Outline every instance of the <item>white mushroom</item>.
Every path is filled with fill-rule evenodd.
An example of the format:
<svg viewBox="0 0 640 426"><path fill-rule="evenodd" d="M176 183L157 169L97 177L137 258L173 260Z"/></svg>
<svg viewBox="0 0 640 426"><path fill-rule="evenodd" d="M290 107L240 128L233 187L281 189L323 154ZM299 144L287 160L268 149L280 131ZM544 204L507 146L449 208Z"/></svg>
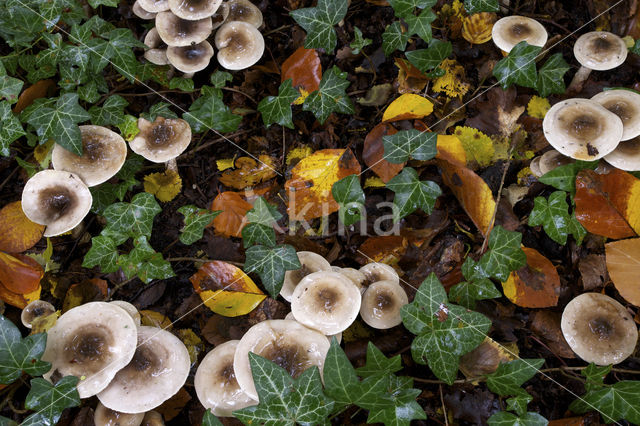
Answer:
<svg viewBox="0 0 640 426"><path fill-rule="evenodd" d="M399 284L399 278L398 274L393 267L383 263L377 262L373 262L365 265L361 267L359 271L364 274L367 280L364 286L367 286L378 281L389 280L393 281Z"/></svg>
<svg viewBox="0 0 640 426"><path fill-rule="evenodd" d="M157 65L166 65L170 63L167 57L167 46L160 37L156 28L154 27L149 30L144 39L144 43L149 49L145 50L144 58L151 63Z"/></svg>
<svg viewBox="0 0 640 426"><path fill-rule="evenodd" d="M138 3L138 6L144 10L151 13L156 13L163 12L169 10L168 0L136 0L136 3Z"/></svg>
<svg viewBox="0 0 640 426"><path fill-rule="evenodd" d="M553 149L544 153L540 158L538 166L541 176L545 174L558 167L572 163L575 161L570 158L563 155L559 152Z"/></svg>
<svg viewBox="0 0 640 426"><path fill-rule="evenodd" d="M121 300L115 300L108 303L118 306L127 312L131 317L136 325L137 326L141 325L141 316L139 312L136 307L132 304L128 302Z"/></svg>
<svg viewBox="0 0 640 426"><path fill-rule="evenodd" d="M118 412L105 407L102 403L98 402L94 414L94 422L95 426L137 426L141 425L145 415L144 413L139 413L131 414Z"/></svg>
<svg viewBox="0 0 640 426"><path fill-rule="evenodd" d="M209 64L214 52L213 48L206 40L200 43L187 46L179 47L172 46L167 49L166 53L169 63L180 71L187 73L194 73L205 69Z"/></svg>
<svg viewBox="0 0 640 426"><path fill-rule="evenodd" d="M364 273L358 270L353 268L346 267L344 268L332 269L336 272L340 273L352 281L352 282L359 290L363 294L366 289L367 278ZM336 268L335 266L331 268Z"/></svg>
<svg viewBox="0 0 640 426"><path fill-rule="evenodd" d="M210 17L215 14L215 13L222 3L222 0L168 0L169 7L172 13L181 18L187 20L198 20Z"/></svg>
<svg viewBox="0 0 640 426"><path fill-rule="evenodd" d="M132 150L136 153L153 162L158 163L166 162L175 158L179 155L187 148L191 141L191 128L186 120L178 119L165 118L158 116L153 123L141 117L138 121L138 127L141 131L129 144Z"/></svg>
<svg viewBox="0 0 640 426"><path fill-rule="evenodd" d="M156 17L156 13L148 11L141 7L139 1L136 0L133 5L132 8L132 12L138 17L145 20L150 20L155 18Z"/></svg>
<svg viewBox="0 0 640 426"><path fill-rule="evenodd" d="M626 141L620 142L616 149L604 157L607 162L619 169L627 171L636 171L640 170L640 136Z"/></svg>
<svg viewBox="0 0 640 426"><path fill-rule="evenodd" d="M401 313L401 308L408 303L408 298L406 293L402 287L394 281L388 280L383 281L377 281L369 286L362 297L362 302L360 310L360 314L365 323L374 328L381 329L387 329L398 325L402 322Z"/></svg>
<svg viewBox="0 0 640 426"><path fill-rule="evenodd" d="M193 43L199 43L207 39L212 31L212 21L210 17L198 20L186 20L182 19L170 12L162 12L157 15L155 20L156 28L161 39L169 46L187 46Z"/></svg>
<svg viewBox="0 0 640 426"><path fill-rule="evenodd" d="M263 16L259 8L254 5L253 3L248 0L230 0L226 2L229 9L228 18L229 21L242 21L250 24L256 28L259 28L263 22Z"/></svg>
<svg viewBox="0 0 640 426"><path fill-rule="evenodd" d="M545 28L537 20L522 16L512 15L500 19L493 25L492 32L492 39L495 45L504 52L509 53L512 48L520 42L525 41L530 45L543 47L547 41L548 34Z"/></svg>
<svg viewBox="0 0 640 426"><path fill-rule="evenodd" d="M212 22L212 29L216 29L220 27L227 19L229 14L229 8L226 3L222 3L215 13L211 16Z"/></svg>
<svg viewBox="0 0 640 426"><path fill-rule="evenodd" d="M290 302L292 297L293 291L300 281L303 278L311 273L319 271L331 271L331 266L325 258L318 254L308 251L300 251L296 253L301 265L301 269L286 271L282 288L280 294L284 299Z"/></svg>
<svg viewBox="0 0 640 426"><path fill-rule="evenodd" d="M326 336L330 343L334 336L339 344L342 340L342 332L341 332L334 334L330 335L326 335ZM296 321L296 320L292 312L288 312L284 319L289 320Z"/></svg>
<svg viewBox="0 0 640 426"><path fill-rule="evenodd" d="M620 118L623 124L623 130L622 141L624 141L640 136L640 94L633 91L621 89L604 91L595 95L591 99L597 102Z"/></svg>
<svg viewBox="0 0 640 426"><path fill-rule="evenodd" d="M215 45L218 50L217 58L220 65L229 70L239 70L247 68L259 61L263 54L265 45L262 35L254 26L245 22L237 21L226 21L217 31L215 37Z"/></svg>
<svg viewBox="0 0 640 426"><path fill-rule="evenodd" d="M57 311L51 303L41 300L35 300L29 303L21 312L21 321L23 325L27 328L31 329L33 321L37 318L47 316Z"/></svg>
<svg viewBox="0 0 640 426"><path fill-rule="evenodd" d="M581 91L584 84L592 70L605 71L615 68L622 64L626 59L627 55L627 48L625 42L618 36L612 33L604 31L595 31L584 34L578 38L574 45L574 56L581 66L574 76L567 90L570 93L576 93Z"/></svg>

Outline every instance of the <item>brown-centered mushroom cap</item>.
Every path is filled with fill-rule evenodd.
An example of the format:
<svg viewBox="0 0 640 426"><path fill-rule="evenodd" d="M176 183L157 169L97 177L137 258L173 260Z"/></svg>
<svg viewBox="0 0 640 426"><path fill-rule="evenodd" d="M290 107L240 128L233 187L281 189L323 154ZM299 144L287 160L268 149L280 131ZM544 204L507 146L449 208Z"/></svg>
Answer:
<svg viewBox="0 0 640 426"><path fill-rule="evenodd" d="M160 37L156 28L154 27L149 30L144 39L144 43L148 48L144 54L144 58L148 61L156 65L165 65L169 64L166 52L168 47Z"/></svg>
<svg viewBox="0 0 640 426"><path fill-rule="evenodd" d="M163 12L169 10L168 0L137 0L137 2L141 8L148 12L155 13Z"/></svg>
<svg viewBox="0 0 640 426"><path fill-rule="evenodd" d="M352 282L359 290L363 294L366 289L366 285L368 280L364 273L356 269L347 267L343 268L335 267L332 266L332 270L340 273L352 281Z"/></svg>
<svg viewBox="0 0 640 426"><path fill-rule="evenodd" d="M209 42L205 41L187 46L179 47L172 46L167 49L166 53L169 63L180 71L187 73L192 73L200 71L204 69L208 66L213 55L214 51Z"/></svg>
<svg viewBox="0 0 640 426"><path fill-rule="evenodd" d="M169 46L187 46L193 43L199 43L207 39L212 31L212 21L210 17L198 20L186 20L179 17L170 12L160 12L156 17L155 23L160 38Z"/></svg>
<svg viewBox="0 0 640 426"><path fill-rule="evenodd" d="M408 303L408 298L406 293L402 287L394 281L388 280L383 281L377 281L369 286L362 297L362 303L360 309L360 314L362 318L369 326L379 329L388 329L400 324L402 320L400 311L402 307Z"/></svg>
<svg viewBox="0 0 640 426"><path fill-rule="evenodd" d="M367 286L373 283L378 281L389 280L393 281L399 284L399 277L397 273L394 268L386 264L378 262L371 262L361 267L359 271L363 273L367 279L367 283L365 283Z"/></svg>
<svg viewBox="0 0 640 426"><path fill-rule="evenodd" d="M601 158L614 150L619 143L623 133L623 125L619 117L596 102L588 99L574 98L559 102L552 106L545 116L543 123L544 136L553 147L562 154L575 159L591 161Z"/></svg>
<svg viewBox="0 0 640 426"><path fill-rule="evenodd" d="M136 153L153 162L160 163L165 162L177 157L187 148L191 141L191 129L189 125L185 120L177 119L165 118L158 116L153 123L141 117L138 121L138 127L140 131L136 137L129 143L132 150Z"/></svg>
<svg viewBox="0 0 640 426"><path fill-rule="evenodd" d="M619 37L612 33L604 31L595 31L584 34L578 38L574 45L574 55L577 61L583 66L592 70L609 70L615 68L620 65L626 60L627 54L627 48L625 42Z"/></svg>
<svg viewBox="0 0 640 426"><path fill-rule="evenodd" d="M331 266L327 260L322 256L313 252L307 251L297 251L297 256L301 265L301 268L296 270L286 271L284 280L280 295L286 300L290 302L292 297L293 291L300 281L303 278L311 273L319 271L331 271Z"/></svg>
<svg viewBox="0 0 640 426"><path fill-rule="evenodd" d="M274 362L289 372L292 377L297 377L305 370L315 365L319 368L321 375L325 358L330 346L328 339L321 333L313 330L295 321L285 320L267 320L252 326L244 335L238 344L234 358L234 371L239 385L252 399L259 400L251 372L248 353L252 352Z"/></svg>
<svg viewBox="0 0 640 426"><path fill-rule="evenodd" d="M34 300L27 305L21 312L21 321L24 326L31 329L33 321L37 318L46 316L51 314L56 311L55 307L51 303L41 300Z"/></svg>
<svg viewBox="0 0 640 426"><path fill-rule="evenodd" d="M132 12L138 17L145 20L150 20L155 18L156 14L156 13L148 11L141 7L139 1L136 0L133 5L132 8Z"/></svg>
<svg viewBox="0 0 640 426"><path fill-rule="evenodd" d="M177 16L186 20L197 20L211 17L217 11L223 0L168 0L170 10Z"/></svg>
<svg viewBox="0 0 640 426"><path fill-rule="evenodd" d="M258 7L248 0L230 0L226 2L229 8L228 21L242 21L250 24L256 28L259 28L263 22L263 15Z"/></svg>
<svg viewBox="0 0 640 426"><path fill-rule="evenodd" d="M264 51L264 40L261 33L253 26L245 22L237 21L226 21L217 31L215 37L215 45L218 50L217 58L220 65L229 70L239 70L247 68L259 61Z"/></svg>
<svg viewBox="0 0 640 426"><path fill-rule="evenodd" d="M94 422L95 426L140 426L146 413L123 413L112 410L104 406L102 403L98 402L94 414Z"/></svg>
<svg viewBox="0 0 640 426"><path fill-rule="evenodd" d="M546 152L541 156L538 164L541 175L543 175L558 167L572 163L574 160L568 157L563 155L559 152L553 149Z"/></svg>
<svg viewBox="0 0 640 426"><path fill-rule="evenodd" d="M339 333L349 327L357 317L360 309L361 299L360 290L346 277L339 273L331 271L320 271L308 275L301 280L293 292L291 303L291 309L295 319L302 324L328 335Z"/></svg>
<svg viewBox="0 0 640 426"><path fill-rule="evenodd" d="M207 409L211 409L214 415L222 417L229 417L233 411L256 404L256 401L249 397L240 387L236 379L233 366L235 353L239 340L232 340L217 346L203 358L195 374L194 384L197 396L202 405Z"/></svg>
<svg viewBox="0 0 640 426"><path fill-rule="evenodd" d="M530 45L542 47L547 41L548 34L545 28L537 21L527 17L514 15L502 18L495 23L492 29L492 37L494 44L503 51L508 53L516 45L520 42L525 41Z"/></svg>
<svg viewBox="0 0 640 426"><path fill-rule="evenodd" d="M158 406L178 392L185 382L188 375L191 363L187 349L181 340L168 331L154 327L141 326L137 328L138 332L137 346L135 354L129 363L119 371L108 386L96 396L107 408L126 413L136 413L148 411Z"/></svg>
<svg viewBox="0 0 640 426"><path fill-rule="evenodd" d="M561 328L564 336L571 349L583 360L600 365L617 364L623 361L633 353L638 337L638 331L632 317L622 305L615 300L605 295L598 293L584 293L571 300L564 309L561 321Z"/></svg>
<svg viewBox="0 0 640 426"><path fill-rule="evenodd" d="M79 224L88 213L92 204L92 196L89 190L80 177L71 172L54 170L44 170L37 173L26 182L22 195L22 209L26 216L33 222L47 226L43 236L48 237L59 235L72 229Z"/></svg>
<svg viewBox="0 0 640 426"><path fill-rule="evenodd" d="M640 94L629 90L619 89L600 92L591 98L616 115L622 120L623 126L623 130L622 141L628 140L640 135Z"/></svg>
<svg viewBox="0 0 640 426"><path fill-rule="evenodd" d="M640 170L640 136L626 141L621 141L614 151L604 157L607 162L616 168L627 171L636 171Z"/></svg>
<svg viewBox="0 0 640 426"><path fill-rule="evenodd" d="M105 127L93 125L81 125L79 128L82 136L83 154L79 156L69 151L56 143L53 148L51 161L54 169L74 173L80 177L88 188L104 182L112 177L120 170L126 159L127 153L127 145L121 136Z"/></svg>
<svg viewBox="0 0 640 426"><path fill-rule="evenodd" d="M43 376L47 380L51 381L61 377L72 375L80 378L77 388L81 399L94 395L103 390L112 380L118 371L129 363L135 353L137 329L131 317L120 307L104 302L91 302L71 309L63 314L52 328L48 330L46 348L41 360L52 363L51 370Z"/></svg>

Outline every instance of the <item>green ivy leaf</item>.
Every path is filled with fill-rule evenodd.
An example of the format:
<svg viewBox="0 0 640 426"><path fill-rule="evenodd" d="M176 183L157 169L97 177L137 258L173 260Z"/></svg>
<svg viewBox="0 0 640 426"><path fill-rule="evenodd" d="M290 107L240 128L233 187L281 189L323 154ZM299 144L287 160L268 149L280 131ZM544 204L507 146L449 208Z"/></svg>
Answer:
<svg viewBox="0 0 640 426"><path fill-rule="evenodd" d="M185 205L176 210L184 216L184 227L181 229L179 238L182 243L186 245L190 245L199 240L203 237L204 229L221 211L212 211L208 209L202 209L192 205Z"/></svg>
<svg viewBox="0 0 640 426"><path fill-rule="evenodd" d="M359 400L358 405L369 410L369 415L367 419L367 424L379 423L383 423L388 426L409 426L414 419L426 419L426 414L416 400L420 394L421 390L412 388L413 380L407 377L397 377L391 374L388 378L388 384L384 394L370 401L370 404Z"/></svg>
<svg viewBox="0 0 640 426"><path fill-rule="evenodd" d="M337 36L333 27L339 23L346 15L348 4L347 0L318 0L316 7L305 8L294 10L290 12L291 17L307 32L304 47L309 49L318 48L322 48L331 53L335 48L337 43Z"/></svg>
<svg viewBox="0 0 640 426"><path fill-rule="evenodd" d="M417 34L420 38L426 42L432 41L432 31L431 24L436 18L436 14L430 9L428 8L421 11L418 15L410 14L404 17L405 22L408 24L408 34L412 35Z"/></svg>
<svg viewBox="0 0 640 426"><path fill-rule="evenodd" d="M405 27L398 21L394 21L393 23L387 26L382 36L383 43L382 43L385 56L388 56L396 50L404 51L406 49L406 45L410 37L410 33L407 32Z"/></svg>
<svg viewBox="0 0 640 426"><path fill-rule="evenodd" d="M9 102L5 101L0 101L0 155L5 156L10 156L10 144L22 136L26 134L20 122L11 110Z"/></svg>
<svg viewBox="0 0 640 426"><path fill-rule="evenodd" d="M446 42L438 39L432 39L427 49L420 49L404 53L406 56L410 63L423 72L436 68L438 65L452 53L452 46L450 42Z"/></svg>
<svg viewBox="0 0 640 426"><path fill-rule="evenodd" d="M263 123L268 127L275 123L288 128L293 129L294 127L292 119L292 114L291 105L300 95L298 90L292 87L292 79L287 79L280 85L278 95L276 96L269 96L265 98L259 103L258 108L262 116Z"/></svg>
<svg viewBox="0 0 640 426"><path fill-rule="evenodd" d="M142 192L134 196L130 203L122 202L113 204L105 210L104 215L107 220L107 227L102 231L112 234L135 238L142 236L150 237L154 218L162 210L152 194Z"/></svg>
<svg viewBox="0 0 640 426"><path fill-rule="evenodd" d="M92 246L86 254L83 261L82 266L89 269L98 265L103 273L107 273L116 272L119 268L117 264L118 256L117 244L112 238L105 236L97 236L92 238Z"/></svg>
<svg viewBox="0 0 640 426"><path fill-rule="evenodd" d="M434 158L437 152L436 147L437 133L431 132L422 132L415 129L402 130L392 135L383 136L384 155L384 159L391 163L398 164L404 164L410 157L420 161L426 161Z"/></svg>
<svg viewBox="0 0 640 426"><path fill-rule="evenodd" d="M416 8L421 9L430 8L434 6L437 2L437 0L389 0L389 3L392 7L394 11L396 17L401 18L405 18L413 14Z"/></svg>
<svg viewBox="0 0 640 426"><path fill-rule="evenodd" d="M522 234L514 231L508 231L498 225L493 228L489 238L489 246L490 250L486 252L478 263L478 267L484 271L487 276L494 277L502 281L506 281L511 271L517 270L526 265L526 256L521 247Z"/></svg>
<svg viewBox="0 0 640 426"><path fill-rule="evenodd" d="M574 239L576 240L576 244L581 245L584 238L587 234L587 231L581 223L577 219L575 215L575 208L571 215L568 228L568 232L573 235Z"/></svg>
<svg viewBox="0 0 640 426"><path fill-rule="evenodd" d="M362 31L356 26L354 26L354 40L351 42L350 47L352 54L358 55L364 47L371 45L372 40L367 38L363 38Z"/></svg>
<svg viewBox="0 0 640 426"><path fill-rule="evenodd" d="M582 398L572 402L568 409L580 414L591 411L595 408L602 416L606 423L616 422L624 419L633 424L640 424L640 381L633 381L623 380L611 386L587 392Z"/></svg>
<svg viewBox="0 0 640 426"><path fill-rule="evenodd" d="M0 383L5 384L11 383L19 378L23 372L33 376L44 374L51 368L51 364L40 360L46 346L47 334L41 333L30 335L23 339L19 330L11 321L0 314Z"/></svg>
<svg viewBox="0 0 640 426"><path fill-rule="evenodd" d="M475 281L465 281L455 285L450 288L449 295L450 299L456 303L469 309L474 309L476 305L476 300L483 300L497 298L501 297L502 295L496 288L492 281L489 279L486 278Z"/></svg>
<svg viewBox="0 0 640 426"><path fill-rule="evenodd" d="M253 245L257 244L269 247L274 247L276 244L276 237L275 232L272 226L270 226L258 223L249 223L243 227L241 232L243 241L243 246L247 248Z"/></svg>
<svg viewBox="0 0 640 426"><path fill-rule="evenodd" d="M533 377L544 363L544 359L518 359L508 362L504 362L499 365L496 371L487 376L487 387L493 392L501 396L516 395L522 392L521 385Z"/></svg>
<svg viewBox="0 0 640 426"><path fill-rule="evenodd" d="M347 226L354 224L361 219L361 212L364 208L365 196L360 184L360 177L357 175L350 175L335 182L332 187L332 195L334 199L339 205L339 217L343 224Z"/></svg>
<svg viewBox="0 0 640 426"><path fill-rule="evenodd" d="M336 409L352 404L357 399L360 392L360 382L352 365L344 352L334 337L326 357L323 369L323 376L325 388L325 394L333 399L337 405Z"/></svg>
<svg viewBox="0 0 640 426"><path fill-rule="evenodd" d="M126 141L130 141L134 139L134 138L140 131L137 125L138 120L139 119L129 114L125 114L123 118L122 122L118 123L117 126L121 134Z"/></svg>
<svg viewBox="0 0 640 426"><path fill-rule="evenodd" d="M202 426L223 426L223 422L222 424L219 419L214 415L210 409L206 410L203 416L202 422Z"/></svg>
<svg viewBox="0 0 640 426"><path fill-rule="evenodd" d="M251 210L248 211L246 215L247 220L251 223L256 223L271 226L280 219L282 218L282 214L278 211L276 206L267 202L264 198L260 196L255 201Z"/></svg>
<svg viewBox="0 0 640 426"><path fill-rule="evenodd" d="M12 104L17 102L19 94L21 90L24 83L23 81L16 78L10 77L6 75L0 75L0 99L4 98Z"/></svg>
<svg viewBox="0 0 640 426"><path fill-rule="evenodd" d="M518 416L522 416L526 415L527 411L527 406L534 398L525 391L521 389L521 392L517 395L506 400L507 404L507 410L515 412Z"/></svg>
<svg viewBox="0 0 640 426"><path fill-rule="evenodd" d="M385 186L395 192L394 203L395 208L393 212L394 222L396 222L420 208L426 213L430 214L435 204L436 199L442 194L441 189L435 182L427 181L420 181L414 168L405 167L402 172L389 181Z"/></svg>
<svg viewBox="0 0 640 426"><path fill-rule="evenodd" d="M101 107L93 106L88 110L92 124L100 126L116 126L124 121L124 108L129 104L125 99L118 95L112 95L107 98Z"/></svg>
<svg viewBox="0 0 640 426"><path fill-rule="evenodd" d="M604 378L608 375L612 368L612 365L603 366L599 366L591 362L581 373L586 379L585 387L587 392L600 389L604 386Z"/></svg>
<svg viewBox="0 0 640 426"><path fill-rule="evenodd" d="M517 84L524 87L535 88L537 81L537 77L535 59L541 50L541 47L529 45L526 41L522 41L512 48L508 55L497 63L493 69L493 75L497 78L499 83L505 90L514 84Z"/></svg>
<svg viewBox="0 0 640 426"><path fill-rule="evenodd" d="M561 53L556 53L549 58L538 72L537 82L535 87L541 97L546 97L550 94L559 94L564 93L566 89L563 78L564 74L571 68L563 58Z"/></svg>
<svg viewBox="0 0 640 426"><path fill-rule="evenodd" d="M465 10L469 15L481 12L499 12L499 5L498 0L464 0L464 4Z"/></svg>
<svg viewBox="0 0 640 426"><path fill-rule="evenodd" d="M528 412L519 417L514 414L502 411L500 411L492 415L487 422L491 426L546 426L548 423L547 419L535 412Z"/></svg>
<svg viewBox="0 0 640 426"><path fill-rule="evenodd" d="M227 82L233 81L233 76L229 72L216 70L218 71L213 72L210 77L210 81L214 88L221 89L219 88L225 87Z"/></svg>
<svg viewBox="0 0 640 426"><path fill-rule="evenodd" d="M401 355L397 355L390 358L387 358L372 342L368 342L366 357L366 362L364 366L356 369L356 373L361 377L365 378L382 374L392 374L402 369Z"/></svg>
<svg viewBox="0 0 640 426"><path fill-rule="evenodd" d="M330 69L325 71L319 84L319 89L308 95L303 105L303 110L312 112L322 125L333 111L345 114L350 114L354 113L354 108L351 100L344 90L351 84L347 79L347 73L340 70L336 65Z"/></svg>
<svg viewBox="0 0 640 426"><path fill-rule="evenodd" d="M232 132L236 130L242 120L241 116L233 114L227 106L223 103L222 98L215 93L216 89L204 85L201 90L201 94L190 107L188 112L183 114L183 118L189 123L193 132L198 133L211 129L221 132Z"/></svg>
<svg viewBox="0 0 640 426"><path fill-rule="evenodd" d="M578 172L584 169L594 169L597 167L598 161L589 162L583 161L576 161L576 162L557 167L537 179L543 183L554 187L557 189L569 192L574 195L576 190L575 185L575 180Z"/></svg>
<svg viewBox="0 0 640 426"><path fill-rule="evenodd" d="M271 248L261 245L257 245L246 249L245 272L256 272L260 277L265 288L273 298L277 297L282 287L286 270L295 270L302 267L297 256L295 248L289 245L282 245Z"/></svg>
<svg viewBox="0 0 640 426"><path fill-rule="evenodd" d="M162 254L155 251L148 242L146 236L140 236L133 241L134 247L129 254L120 255L117 262L128 279L137 276L145 283L149 283L154 279L166 279L175 276L173 271L169 262L163 259Z"/></svg>
<svg viewBox="0 0 640 426"><path fill-rule="evenodd" d="M25 400L25 408L32 410L37 410L37 412L27 417L21 424L21 426L30 425L52 425L57 423L64 409L79 406L81 401L78 392L76 388L79 378L72 376L65 376L54 385L42 378L35 378L30 381L31 388Z"/></svg>
<svg viewBox="0 0 640 426"><path fill-rule="evenodd" d="M118 0L88 0L88 2L92 8L97 9L100 5L104 5L110 7L117 7L118 5Z"/></svg>
<svg viewBox="0 0 640 426"><path fill-rule="evenodd" d="M174 77L169 81L169 89L177 89L186 92L192 92L194 89L194 83L192 78Z"/></svg>
<svg viewBox="0 0 640 426"><path fill-rule="evenodd" d="M567 240L570 217L568 212L569 206L566 201L567 193L563 191L554 191L548 198L548 200L543 197L536 197L534 200L534 207L530 214L528 224L531 226L537 226L542 225L547 235L558 244L565 245Z"/></svg>
<svg viewBox="0 0 640 426"><path fill-rule="evenodd" d="M145 48L146 46L136 38L131 30L127 28L115 28L102 36L110 41L105 48L104 57L109 59L117 71L132 83L135 81L139 66L139 64L133 51L133 48Z"/></svg>
<svg viewBox="0 0 640 426"><path fill-rule="evenodd" d="M172 105L166 102L160 102L153 104L150 108L148 113L143 113L142 116L146 119L152 122L159 116L165 118L178 118L178 115L171 110Z"/></svg>

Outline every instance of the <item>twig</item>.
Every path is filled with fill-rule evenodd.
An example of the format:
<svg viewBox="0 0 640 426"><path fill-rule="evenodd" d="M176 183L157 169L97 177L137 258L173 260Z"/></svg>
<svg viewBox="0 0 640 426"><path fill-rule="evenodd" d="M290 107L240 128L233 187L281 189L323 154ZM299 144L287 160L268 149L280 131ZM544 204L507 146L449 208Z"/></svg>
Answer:
<svg viewBox="0 0 640 426"><path fill-rule="evenodd" d="M443 411L444 420L445 422L445 426L447 426L449 425L448 421L448 417L446 407L444 402L442 389L442 385L439 385L439 391L440 399Z"/></svg>
<svg viewBox="0 0 640 426"><path fill-rule="evenodd" d="M205 262L203 263L212 262L216 260L199 258L185 257L177 257L175 258L167 258L166 260L170 262L190 261L193 262ZM244 265L243 263L225 260L224 262L232 264L239 267L243 267Z"/></svg>

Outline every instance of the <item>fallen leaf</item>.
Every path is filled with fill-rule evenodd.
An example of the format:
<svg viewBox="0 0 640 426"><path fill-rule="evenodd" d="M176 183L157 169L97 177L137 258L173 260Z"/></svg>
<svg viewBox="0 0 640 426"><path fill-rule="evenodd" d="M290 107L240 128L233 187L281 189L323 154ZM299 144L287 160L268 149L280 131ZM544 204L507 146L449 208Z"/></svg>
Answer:
<svg viewBox="0 0 640 426"><path fill-rule="evenodd" d="M177 171L171 170L167 170L164 172L154 173L144 176L144 188L145 192L152 194L160 201L164 202L168 202L174 199L182 190L182 181Z"/></svg>
<svg viewBox="0 0 640 426"><path fill-rule="evenodd" d="M434 81L433 91L441 93L443 92L450 98L463 96L468 92L472 85L464 81L465 73L464 68L455 60L446 59L438 66L445 71L445 74Z"/></svg>
<svg viewBox="0 0 640 426"><path fill-rule="evenodd" d="M220 182L229 187L241 190L269 180L276 177L275 162L269 155L260 155L257 162L254 158L248 157L240 157L234 161L235 170L226 170L219 179Z"/></svg>
<svg viewBox="0 0 640 426"><path fill-rule="evenodd" d="M172 322L168 317L158 312L150 310L141 310L139 311L141 318L141 325L160 328L170 330L172 326Z"/></svg>
<svg viewBox="0 0 640 426"><path fill-rule="evenodd" d="M40 281L44 274L43 268L34 260L27 256L18 254L12 255L0 251L0 281L8 291L18 294L27 294L37 290L40 285Z"/></svg>
<svg viewBox="0 0 640 426"><path fill-rule="evenodd" d="M174 332L185 345L189 354L190 359L193 364L198 361L198 355L203 351L204 347L202 340L190 329L180 329Z"/></svg>
<svg viewBox="0 0 640 426"><path fill-rule="evenodd" d="M472 168L483 168L492 165L497 159L507 159L507 151L506 146L500 146L491 138L477 129L469 127L457 126L454 131L454 135L458 137L463 147L466 154L467 162L468 166Z"/></svg>
<svg viewBox="0 0 640 426"><path fill-rule="evenodd" d="M307 95L319 89L319 84L322 78L322 68L318 53L315 49L307 49L301 46L289 57L283 62L281 72L281 83L288 79L292 79L292 83L293 87L299 89L302 95L298 100L294 101L295 105L303 102ZM302 97L302 102L299 101Z"/></svg>
<svg viewBox="0 0 640 426"><path fill-rule="evenodd" d="M462 26L462 35L464 39L473 44L482 44L492 39L492 29L497 17L495 13L481 12L464 18Z"/></svg>
<svg viewBox="0 0 640 426"><path fill-rule="evenodd" d="M586 416L582 417L574 417L555 420L550 420L547 426L584 426L587 424L595 424L591 422L585 423Z"/></svg>
<svg viewBox="0 0 640 426"><path fill-rule="evenodd" d="M245 215L253 206L243 199L239 193L230 191L226 191L219 194L213 201L210 209L214 211L222 211L212 222L216 233L229 237L241 237L241 232L246 223Z"/></svg>
<svg viewBox="0 0 640 426"><path fill-rule="evenodd" d="M567 343L561 329L561 314L557 312L543 310L532 312L530 327L531 331L541 337L554 354L563 358L576 358L576 356Z"/></svg>
<svg viewBox="0 0 640 426"><path fill-rule="evenodd" d="M391 265L395 265L406 252L408 247L408 241L406 237L391 235L386 236L374 236L367 239L358 249L359 253L356 259L362 264L373 262L385 263Z"/></svg>
<svg viewBox="0 0 640 426"><path fill-rule="evenodd" d="M540 308L557 306L560 289L560 279L556 269L550 261L536 250L531 248L523 247L523 250L527 258L527 265L511 273L506 282L502 283L503 291L506 297L517 306L532 308Z"/></svg>
<svg viewBox="0 0 640 426"><path fill-rule="evenodd" d="M441 159L460 166L466 166L467 158L464 148L459 138L454 135L437 135L437 151L436 158Z"/></svg>
<svg viewBox="0 0 640 426"><path fill-rule="evenodd" d="M608 280L607 266L605 256L600 254L590 254L585 257L580 259L578 267L582 279L583 289L586 290L591 290L603 286Z"/></svg>
<svg viewBox="0 0 640 426"><path fill-rule="evenodd" d="M35 291L25 294L20 294L9 291L0 281L0 300L1 300L8 304L16 307L22 309L28 305L32 301L40 299L41 289L40 284Z"/></svg>
<svg viewBox="0 0 640 426"><path fill-rule="evenodd" d="M386 186L385 184L379 177L375 176L371 176L367 178L366 179L363 188L370 188L368 187L375 188L383 188Z"/></svg>
<svg viewBox="0 0 640 426"><path fill-rule="evenodd" d="M396 99L388 106L383 115L382 121L385 122L413 119L420 119L431 114L433 110L433 103L424 97L414 94L407 93L402 95Z"/></svg>
<svg viewBox="0 0 640 426"><path fill-rule="evenodd" d="M607 243L605 246L605 252L607 269L613 283L620 294L625 300L637 306L640 306L640 284L637 279L640 272L640 238L633 238L624 240Z"/></svg>
<svg viewBox="0 0 640 426"><path fill-rule="evenodd" d="M41 239L45 226L37 224L29 220L25 215L22 209L20 201L15 201L4 206L0 211L0 250L11 253L19 253L31 248Z"/></svg>
<svg viewBox="0 0 640 426"><path fill-rule="evenodd" d="M539 119L543 119L546 114L551 107L550 103L547 98L544 98L534 95L530 100L527 105L527 114L532 117Z"/></svg>
<svg viewBox="0 0 640 426"><path fill-rule="evenodd" d="M399 85L397 89L399 93L420 93L425 87L429 79L425 74L407 60L400 58L395 58L395 65L399 68L397 80Z"/></svg>
<svg viewBox="0 0 640 426"><path fill-rule="evenodd" d="M186 405L192 398L188 391L183 387L178 391L178 392L159 406L155 410L162 415L163 419L167 422L175 418L183 409Z"/></svg>
<svg viewBox="0 0 640 426"><path fill-rule="evenodd" d="M216 165L219 171L223 171L227 169L233 168L235 163L235 158L230 158L226 159L220 159L216 160Z"/></svg>
<svg viewBox="0 0 640 426"><path fill-rule="evenodd" d="M383 158L384 154L383 137L393 135L398 132L391 124L385 123L380 123L373 128L366 136L364 142L362 157L366 165L378 175L385 184L400 172L406 163L396 164L390 163Z"/></svg>
<svg viewBox="0 0 640 426"><path fill-rule="evenodd" d="M201 266L195 274L189 278L195 290L199 294L205 305L215 313L229 317L233 317L247 314L257 307L266 297L266 296L246 274L239 268L229 263L218 261L212 261Z"/></svg>
<svg viewBox="0 0 640 426"><path fill-rule="evenodd" d="M35 334L45 332L54 326L62 312L56 311L48 315L36 317L32 322L31 334Z"/></svg>
<svg viewBox="0 0 640 426"><path fill-rule="evenodd" d="M24 90L20 95L16 104L13 109L13 113L17 114L23 111L27 107L31 105L36 99L45 97L56 87L54 80L46 79L48 80L40 80Z"/></svg>
<svg viewBox="0 0 640 426"><path fill-rule="evenodd" d="M106 299L108 292L108 285L106 281L98 278L93 278L70 286L66 293L63 303L62 311L65 312L73 308L92 301L100 301Z"/></svg>
<svg viewBox="0 0 640 426"><path fill-rule="evenodd" d="M339 210L339 205L333 198L331 191L333 184L346 176L360 173L361 169L357 160L349 148L345 149L327 149L317 151L310 156L303 159L291 169L291 178L285 182L285 187L289 196L289 204L288 211L290 220L306 220L328 215Z"/></svg>

